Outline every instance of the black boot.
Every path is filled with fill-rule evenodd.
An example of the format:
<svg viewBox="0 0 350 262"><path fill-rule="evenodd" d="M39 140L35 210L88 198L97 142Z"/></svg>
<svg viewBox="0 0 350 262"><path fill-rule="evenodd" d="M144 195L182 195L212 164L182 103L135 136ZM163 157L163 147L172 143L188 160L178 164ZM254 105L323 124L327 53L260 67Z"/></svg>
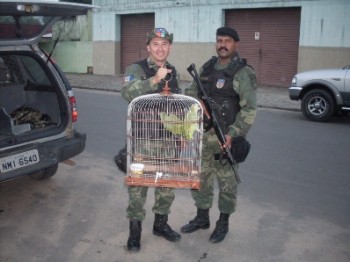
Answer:
<svg viewBox="0 0 350 262"><path fill-rule="evenodd" d="M217 243L222 241L225 237L228 232L229 226L229 218L230 214L228 214L220 213L220 217L218 221L216 222L216 226L211 236L210 237L209 242L213 243Z"/></svg>
<svg viewBox="0 0 350 262"><path fill-rule="evenodd" d="M209 214L209 209L199 209L198 207L196 217L187 224L182 227L181 228L181 232L184 233L191 233L196 231L199 229L207 229L210 227Z"/></svg>
<svg viewBox="0 0 350 262"><path fill-rule="evenodd" d="M142 227L141 221L137 220L130 220L130 225L129 227L130 231L128 240L127 245L127 249L130 251L135 251L135 252L139 251L141 247L140 243Z"/></svg>
<svg viewBox="0 0 350 262"><path fill-rule="evenodd" d="M169 241L175 242L181 239L181 235L176 232L169 226L167 222L168 220L168 215L155 214L155 219L153 227L153 234L158 236L162 236L163 237Z"/></svg>

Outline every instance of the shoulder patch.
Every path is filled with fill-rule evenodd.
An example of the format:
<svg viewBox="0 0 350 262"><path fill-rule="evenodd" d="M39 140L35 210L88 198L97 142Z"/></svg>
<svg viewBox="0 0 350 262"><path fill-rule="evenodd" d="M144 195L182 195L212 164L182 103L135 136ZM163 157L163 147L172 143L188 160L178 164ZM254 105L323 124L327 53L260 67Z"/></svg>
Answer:
<svg viewBox="0 0 350 262"><path fill-rule="evenodd" d="M134 79L134 75L127 75L129 76L125 76L124 79L124 83L131 81Z"/></svg>

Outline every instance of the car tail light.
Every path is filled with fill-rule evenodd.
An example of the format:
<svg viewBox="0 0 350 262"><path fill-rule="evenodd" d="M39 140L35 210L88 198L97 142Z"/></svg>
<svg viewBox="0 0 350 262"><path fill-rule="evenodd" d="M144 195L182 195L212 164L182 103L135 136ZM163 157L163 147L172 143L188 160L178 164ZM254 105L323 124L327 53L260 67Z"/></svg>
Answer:
<svg viewBox="0 0 350 262"><path fill-rule="evenodd" d="M72 122L76 122L78 118L78 113L76 103L76 99L72 90L69 90L68 93L71 109Z"/></svg>

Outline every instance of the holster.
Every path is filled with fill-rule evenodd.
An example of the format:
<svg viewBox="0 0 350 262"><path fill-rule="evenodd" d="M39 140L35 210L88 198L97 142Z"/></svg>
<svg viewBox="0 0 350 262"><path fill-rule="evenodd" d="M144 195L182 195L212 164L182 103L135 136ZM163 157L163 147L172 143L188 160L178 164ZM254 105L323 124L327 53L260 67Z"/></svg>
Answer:
<svg viewBox="0 0 350 262"><path fill-rule="evenodd" d="M250 151L251 145L243 136L239 136L233 138L231 146L231 153L234 159L237 163L241 163L245 161ZM227 156L222 153L218 153L220 154L214 154L214 159L217 160L227 159Z"/></svg>
<svg viewBox="0 0 350 262"><path fill-rule="evenodd" d="M238 136L233 138L231 146L231 153L233 157L237 163L241 163L245 161L250 151L251 145L246 139L246 138L242 136Z"/></svg>
<svg viewBox="0 0 350 262"><path fill-rule="evenodd" d="M122 172L126 173L127 169L127 149L125 144L125 148L124 146L115 157L114 160L117 166Z"/></svg>

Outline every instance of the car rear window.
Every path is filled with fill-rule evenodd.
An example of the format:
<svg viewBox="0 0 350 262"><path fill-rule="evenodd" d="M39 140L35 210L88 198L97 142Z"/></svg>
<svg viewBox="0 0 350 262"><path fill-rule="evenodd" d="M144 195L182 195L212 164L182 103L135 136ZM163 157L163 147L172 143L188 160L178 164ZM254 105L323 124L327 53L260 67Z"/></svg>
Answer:
<svg viewBox="0 0 350 262"><path fill-rule="evenodd" d="M39 34L43 30L45 26L52 18L47 16L23 16L19 17L9 16L0 16L0 39L8 40L13 39L27 39L35 36Z"/></svg>

